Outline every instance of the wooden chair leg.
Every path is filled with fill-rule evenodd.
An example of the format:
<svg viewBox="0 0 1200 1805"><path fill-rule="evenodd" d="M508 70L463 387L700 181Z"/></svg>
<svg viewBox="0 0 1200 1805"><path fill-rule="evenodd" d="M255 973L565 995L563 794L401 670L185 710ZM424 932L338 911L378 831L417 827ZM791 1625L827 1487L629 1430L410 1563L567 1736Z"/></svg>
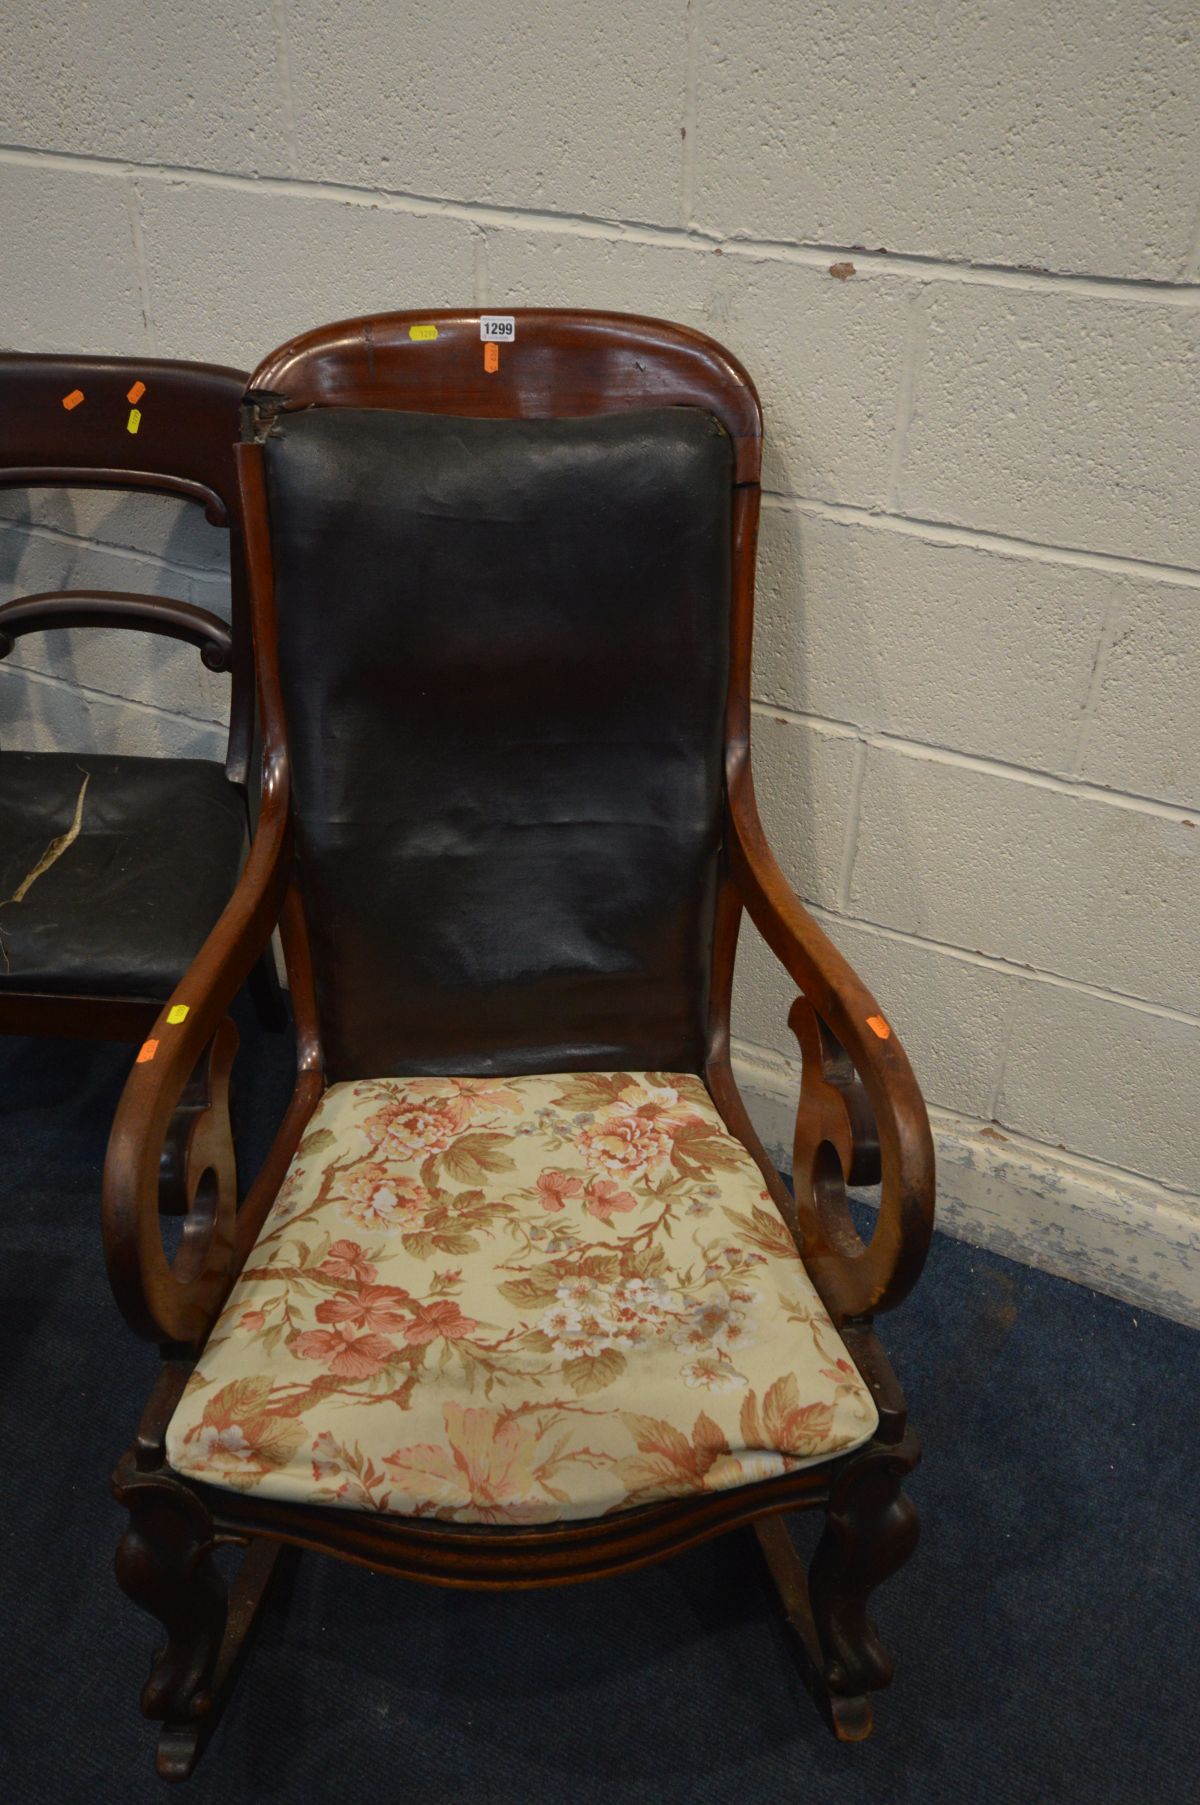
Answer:
<svg viewBox="0 0 1200 1805"><path fill-rule="evenodd" d="M123 1592L162 1623L168 1639L155 1655L141 1698L142 1714L161 1723L156 1769L165 1780L188 1778L224 1707L279 1553L279 1544L261 1539L250 1543L231 1588L227 1588L213 1558L216 1542L212 1518L199 1497L169 1474L139 1472L128 1468L118 1472L115 1494L129 1509L130 1522L117 1548L116 1573Z"/></svg>
<svg viewBox="0 0 1200 1805"><path fill-rule="evenodd" d="M873 1717L869 1694L890 1684L895 1668L866 1612L870 1592L905 1563L917 1543L918 1512L902 1490L903 1480L916 1464L919 1449L911 1434L892 1447L875 1444L840 1472L831 1489L825 1527L807 1575L781 1517L760 1519L755 1525L758 1541L780 1599L807 1686L839 1741L860 1741L872 1733Z"/></svg>

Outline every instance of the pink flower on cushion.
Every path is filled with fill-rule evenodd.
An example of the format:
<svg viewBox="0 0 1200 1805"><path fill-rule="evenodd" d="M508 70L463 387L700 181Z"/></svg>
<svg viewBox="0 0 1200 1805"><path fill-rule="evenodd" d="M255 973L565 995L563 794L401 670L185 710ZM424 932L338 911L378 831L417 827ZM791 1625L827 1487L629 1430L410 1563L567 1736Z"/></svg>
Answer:
<svg viewBox="0 0 1200 1805"><path fill-rule="evenodd" d="M318 1304L315 1313L317 1321L327 1324L346 1323L372 1330L392 1332L403 1328L410 1312L404 1307L410 1294L402 1288L383 1285L362 1285L355 1293L343 1292Z"/></svg>
<svg viewBox="0 0 1200 1805"><path fill-rule="evenodd" d="M397 1176L387 1163L363 1161L343 1173L334 1199L341 1215L355 1221L367 1230L388 1230L409 1225L429 1202L429 1194L417 1180L408 1176Z"/></svg>
<svg viewBox="0 0 1200 1805"><path fill-rule="evenodd" d="M589 1185L585 1207L590 1214L605 1223L610 1222L614 1213L627 1213L637 1207L637 1199L631 1192L621 1189L612 1179L593 1179Z"/></svg>
<svg viewBox="0 0 1200 1805"><path fill-rule="evenodd" d="M376 1267L364 1258L364 1253L360 1244L348 1239L340 1239L332 1243L325 1258L316 1269L330 1277L361 1283L370 1283L376 1277Z"/></svg>
<svg viewBox="0 0 1200 1805"><path fill-rule="evenodd" d="M256 1331L264 1326L266 1318L264 1312L260 1309L246 1310L239 1319L238 1327L250 1331Z"/></svg>
<svg viewBox="0 0 1200 1805"><path fill-rule="evenodd" d="M306 1331L289 1343L291 1352L300 1358L326 1361L332 1373L345 1378L369 1378L379 1373L397 1351L393 1344L380 1335L373 1333L356 1336L350 1323L342 1323L337 1328L326 1331Z"/></svg>
<svg viewBox="0 0 1200 1805"><path fill-rule="evenodd" d="M582 1195L583 1185L580 1179L564 1172L552 1169L544 1172L537 1178L536 1187L540 1204L547 1211L556 1212L564 1209L565 1199Z"/></svg>
<svg viewBox="0 0 1200 1805"><path fill-rule="evenodd" d="M620 1102L581 1129L577 1139L591 1166L600 1167L630 1182L671 1160L675 1142L685 1132L703 1128L703 1117L671 1087L655 1088L650 1099L632 1108L632 1100Z"/></svg>
<svg viewBox="0 0 1200 1805"><path fill-rule="evenodd" d="M366 1118L362 1125L372 1139L375 1152L382 1158L400 1161L420 1160L430 1153L444 1151L465 1125L462 1108L456 1098L408 1095L388 1103Z"/></svg>
<svg viewBox="0 0 1200 1805"><path fill-rule="evenodd" d="M476 1321L463 1315L458 1305L448 1300L437 1300L431 1303L419 1305L416 1316L410 1320L404 1330L404 1338L411 1345L425 1345L439 1338L455 1340L469 1336L479 1325Z"/></svg>
<svg viewBox="0 0 1200 1805"><path fill-rule="evenodd" d="M669 1156L673 1137L654 1111L617 1111L609 1113L579 1131L578 1141L589 1163L631 1181L641 1177Z"/></svg>

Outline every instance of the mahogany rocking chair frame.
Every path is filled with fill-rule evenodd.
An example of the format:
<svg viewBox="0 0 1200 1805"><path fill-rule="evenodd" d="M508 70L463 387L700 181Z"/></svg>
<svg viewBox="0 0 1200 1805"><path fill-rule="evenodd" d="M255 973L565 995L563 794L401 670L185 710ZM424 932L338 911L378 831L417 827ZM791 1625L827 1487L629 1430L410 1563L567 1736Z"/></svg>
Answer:
<svg viewBox="0 0 1200 1805"><path fill-rule="evenodd" d="M132 1328L162 1345L162 1374L113 1483L131 1518L116 1560L121 1586L167 1630L141 1700L145 1714L160 1721L159 1773L185 1777L212 1727L279 1547L290 1543L433 1584L488 1588L560 1585L635 1569L738 1526L753 1525L794 1639L804 1679L839 1739L858 1740L871 1732L870 1692L887 1684L893 1669L867 1615L868 1593L906 1560L916 1542L917 1517L901 1486L920 1455L900 1388L871 1327L874 1314L900 1302L918 1279L933 1227L934 1159L927 1113L904 1051L874 999L790 889L767 844L755 804L750 762L750 660L762 428L758 398L746 371L714 341L683 327L636 316L532 309L516 312L516 342L488 355L476 310L394 314L330 325L296 338L263 361L251 380L238 453L263 739L262 809L248 862L231 901L170 1003L187 1007L176 1025L166 1005L153 1030L155 1057L134 1066L120 1102L106 1160L103 1212L107 1263L117 1302ZM174 1473L165 1461L165 1430L199 1350L258 1234L325 1085L312 962L293 860L287 737L280 688L272 558L262 443L279 411L341 406L508 418L579 416L666 404L705 408L725 427L733 445L731 662L725 722L726 820L713 941L708 1049L702 1076L727 1126L749 1149L880 1412L872 1441L845 1456L736 1490L655 1504L607 1518L538 1528L478 1528L289 1504L217 1490ZM800 992L788 1018L804 1054L791 1196L754 1132L730 1068L730 1001L738 928L744 908ZM268 1157L239 1207L226 1089L237 1042L228 1007L278 924L288 967L297 1036L296 1086ZM823 1508L825 1530L807 1574L783 1524L785 1513ZM877 1226L864 1246L848 1214L846 1184L882 1186ZM211 1555L229 1542L248 1550L229 1597ZM159 1210L184 1213L182 1240L172 1262L163 1248Z"/></svg>

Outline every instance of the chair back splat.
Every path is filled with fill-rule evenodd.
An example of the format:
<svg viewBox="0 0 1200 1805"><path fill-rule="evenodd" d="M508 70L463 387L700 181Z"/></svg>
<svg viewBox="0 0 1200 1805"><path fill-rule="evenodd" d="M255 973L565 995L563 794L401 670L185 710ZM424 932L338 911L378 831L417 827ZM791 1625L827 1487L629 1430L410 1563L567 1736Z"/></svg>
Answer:
<svg viewBox="0 0 1200 1805"><path fill-rule="evenodd" d="M511 343L483 344L478 314L400 315L327 328L279 352L253 377L247 431L261 440L271 521L281 680L294 791L299 873L313 956L322 1040L329 1077L599 1069L701 1070L707 1050L714 915L724 806L724 755L735 591L735 495L758 478L759 412L751 382L721 348L681 327L599 314L517 313Z"/></svg>

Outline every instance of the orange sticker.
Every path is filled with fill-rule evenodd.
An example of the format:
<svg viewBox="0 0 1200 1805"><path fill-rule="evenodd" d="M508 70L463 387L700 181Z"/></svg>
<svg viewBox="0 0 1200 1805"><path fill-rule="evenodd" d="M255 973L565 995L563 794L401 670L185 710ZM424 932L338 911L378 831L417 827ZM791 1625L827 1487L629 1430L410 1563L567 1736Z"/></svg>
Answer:
<svg viewBox="0 0 1200 1805"><path fill-rule="evenodd" d="M127 401L132 405L136 405L145 393L146 386L143 381L138 380L132 386L127 393Z"/></svg>
<svg viewBox="0 0 1200 1805"><path fill-rule="evenodd" d="M890 1026L882 1016L875 1015L867 1018L867 1024L880 1039L885 1040L889 1038L891 1033Z"/></svg>
<svg viewBox="0 0 1200 1805"><path fill-rule="evenodd" d="M152 1061L156 1054L159 1043L157 1039L151 1039L142 1044L136 1057L136 1063L140 1064Z"/></svg>
<svg viewBox="0 0 1200 1805"><path fill-rule="evenodd" d="M486 373L495 373L499 366L499 346L495 343L489 342L484 344L484 368Z"/></svg>
<svg viewBox="0 0 1200 1805"><path fill-rule="evenodd" d="M62 398L62 405L67 411L71 411L83 402L85 398L84 393L81 389L77 388Z"/></svg>

